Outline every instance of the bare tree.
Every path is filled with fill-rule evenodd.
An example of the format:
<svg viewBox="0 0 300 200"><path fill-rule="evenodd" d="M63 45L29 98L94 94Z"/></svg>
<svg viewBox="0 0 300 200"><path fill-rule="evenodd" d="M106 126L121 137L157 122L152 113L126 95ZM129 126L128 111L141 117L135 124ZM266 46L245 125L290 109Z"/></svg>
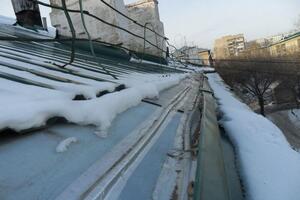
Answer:
<svg viewBox="0 0 300 200"><path fill-rule="evenodd" d="M271 85L276 82L276 79L273 73L267 73L254 70L252 71L245 71L244 73L240 73L239 78L236 79L236 83L238 84L250 94L255 98L257 99L258 104L260 108L260 114L264 116L265 116L265 100L272 94L271 89Z"/></svg>
<svg viewBox="0 0 300 200"><path fill-rule="evenodd" d="M278 81L278 75L274 73L273 69L269 70L265 63L255 62L245 62L245 60L239 61L231 60L224 62L219 62L218 65L220 66L217 70L227 84L234 88L236 92L240 92L244 101L249 103L252 102L256 102L260 110L260 114L265 115L265 104L270 101L266 101L271 98L273 92L271 87L274 82Z"/></svg>
<svg viewBox="0 0 300 200"><path fill-rule="evenodd" d="M232 57L221 60L214 60L216 69L228 85L231 86L239 97L252 108L256 110L259 105L260 114L265 115L265 106L272 102L273 102L277 105L285 105L299 107L300 91L300 67L299 52L294 52L296 53L286 55L283 57L272 57L266 48L258 48L255 44L238 56ZM299 24L300 22L300 14L299 16Z"/></svg>
<svg viewBox="0 0 300 200"><path fill-rule="evenodd" d="M290 91L293 95L293 100L295 104L297 109L299 109L299 105L300 89L300 74L299 72L292 75L284 76L282 79L283 83L286 87L286 90L290 90Z"/></svg>

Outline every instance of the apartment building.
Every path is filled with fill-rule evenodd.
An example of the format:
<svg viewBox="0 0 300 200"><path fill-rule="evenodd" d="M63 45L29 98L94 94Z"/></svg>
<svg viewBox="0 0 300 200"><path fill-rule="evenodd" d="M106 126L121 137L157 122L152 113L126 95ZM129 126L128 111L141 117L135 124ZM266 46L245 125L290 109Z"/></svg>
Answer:
<svg viewBox="0 0 300 200"><path fill-rule="evenodd" d="M245 39L243 34L236 34L238 35L233 35L225 36L216 40L215 39L214 50L215 58L220 59L222 59L230 57L239 55L239 53L245 50Z"/></svg>
<svg viewBox="0 0 300 200"><path fill-rule="evenodd" d="M276 57L284 56L288 55L295 54L299 53L299 57L300 55L300 32L296 33L295 34L285 38L282 40L269 46L270 55Z"/></svg>
<svg viewBox="0 0 300 200"><path fill-rule="evenodd" d="M197 65L201 65L205 64L203 62L205 58L203 58L204 54L208 54L206 53L200 53L202 52L206 52L210 50L199 48L195 46L189 47L191 46L185 46L174 52L175 57L183 62L189 63Z"/></svg>
<svg viewBox="0 0 300 200"><path fill-rule="evenodd" d="M279 42L284 39L285 35L286 34L276 34L278 35L271 36L266 38L270 44L274 44Z"/></svg>

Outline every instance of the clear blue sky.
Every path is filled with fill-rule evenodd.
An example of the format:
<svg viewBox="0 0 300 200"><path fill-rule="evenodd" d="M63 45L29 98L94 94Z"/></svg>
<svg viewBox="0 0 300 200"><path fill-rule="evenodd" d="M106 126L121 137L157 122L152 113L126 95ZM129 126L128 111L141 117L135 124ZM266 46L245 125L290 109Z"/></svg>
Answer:
<svg viewBox="0 0 300 200"><path fill-rule="evenodd" d="M171 42L179 46L184 44L184 36L190 46L193 44L198 46L211 48L214 40L218 37L228 34L244 33L248 40L269 36L291 30L300 12L300 0L159 0L159 4L161 19L165 25L165 31ZM0 15L13 16L10 0L1 0ZM136 0L125 0L126 3L134 2ZM42 9L43 13L48 12L44 9Z"/></svg>

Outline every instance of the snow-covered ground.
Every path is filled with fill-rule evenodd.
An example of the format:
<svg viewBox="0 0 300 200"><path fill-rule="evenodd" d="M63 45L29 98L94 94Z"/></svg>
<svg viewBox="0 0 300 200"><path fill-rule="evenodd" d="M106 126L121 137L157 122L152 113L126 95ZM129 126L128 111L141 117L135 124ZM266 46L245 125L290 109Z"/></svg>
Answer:
<svg viewBox="0 0 300 200"><path fill-rule="evenodd" d="M249 107L237 100L224 83L218 74L208 74L209 82L214 92L219 104L219 109L222 115L220 122L225 129L235 147L243 183L245 187L247 200L300 200L300 154L292 149L281 131L270 121L262 116L251 111Z"/></svg>
<svg viewBox="0 0 300 200"><path fill-rule="evenodd" d="M285 136L293 148L299 151L300 151L300 110L294 109L292 110L283 110L268 114L268 118L278 126L282 131L285 135Z"/></svg>

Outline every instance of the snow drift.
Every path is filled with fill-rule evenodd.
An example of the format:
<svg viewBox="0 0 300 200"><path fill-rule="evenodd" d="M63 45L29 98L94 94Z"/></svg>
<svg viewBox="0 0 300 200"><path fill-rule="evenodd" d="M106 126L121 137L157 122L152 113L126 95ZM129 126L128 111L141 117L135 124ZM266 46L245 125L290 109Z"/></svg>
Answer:
<svg viewBox="0 0 300 200"><path fill-rule="evenodd" d="M62 117L73 123L81 125L93 125L97 126L97 135L105 137L107 131L115 117L119 114L134 106L138 105L143 98L154 98L158 96L160 91L166 89L179 83L180 80L186 76L182 75L174 75L170 77L163 77L157 78L153 81L148 80L147 82L137 79L134 84L125 84L130 87L119 92L110 93L99 98L95 98L84 101L72 101L69 95L46 89L38 89L45 94L48 93L47 98L36 97L36 92L34 89L30 95L30 90L26 90L29 94L20 101L14 101L14 97L11 101L7 98L5 102L0 108L0 129L9 128L18 131L25 130L30 128L44 126L47 120L53 117Z"/></svg>
<svg viewBox="0 0 300 200"><path fill-rule="evenodd" d="M225 129L235 147L238 159L243 182L246 188L246 193L247 199L254 200L300 200L300 154L292 149L281 131L269 120L251 111L249 107L239 101L229 92L219 75L215 74L208 75L210 84L220 105L219 106L220 111L223 115L221 120L221 124Z"/></svg>

